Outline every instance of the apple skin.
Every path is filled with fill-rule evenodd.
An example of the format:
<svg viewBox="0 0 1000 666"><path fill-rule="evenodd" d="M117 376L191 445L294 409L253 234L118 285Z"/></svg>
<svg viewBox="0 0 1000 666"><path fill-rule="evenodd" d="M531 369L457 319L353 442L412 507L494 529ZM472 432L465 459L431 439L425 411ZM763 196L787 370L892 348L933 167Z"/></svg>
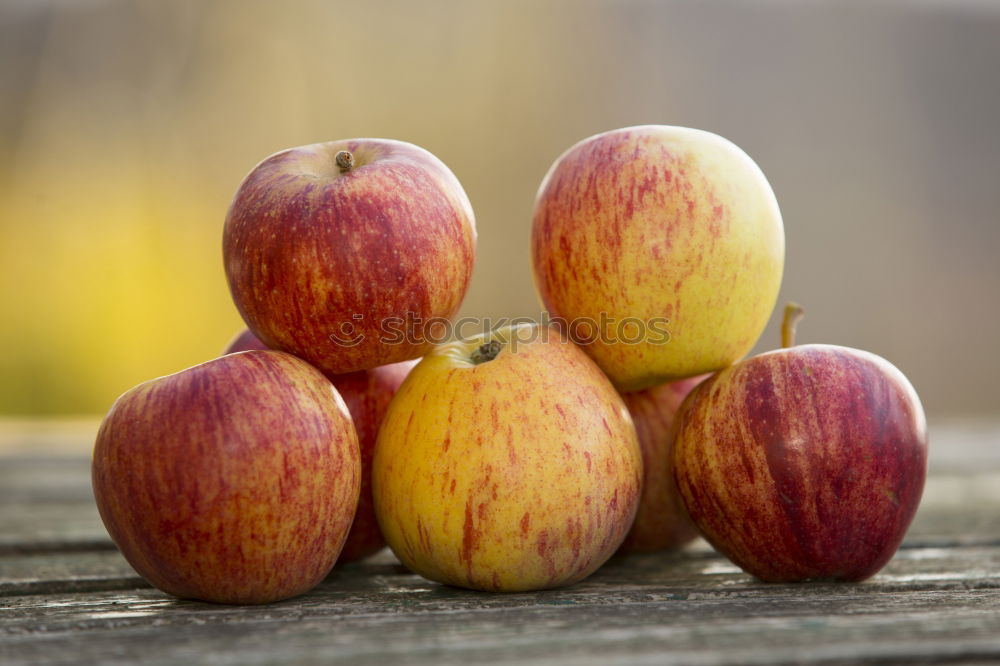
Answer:
<svg viewBox="0 0 1000 666"><path fill-rule="evenodd" d="M476 232L472 207L457 178L436 156L412 144L384 139L355 139L314 144L285 150L266 158L251 171L237 190L226 219L223 238L224 265L232 297L248 328L269 348L290 352L329 374L342 374L420 357L433 346L434 318L450 318L457 312L467 288L474 263ZM352 153L355 166L343 172L335 160L340 150Z"/></svg>
<svg viewBox="0 0 1000 666"><path fill-rule="evenodd" d="M178 597L233 604L267 603L299 595L311 589L329 573L346 539L357 506L361 475L357 437L345 405L330 382L318 371L294 356L275 351L249 351L222 357L139 385L121 396L106 415L97 436L92 467L93 488L99 512L115 544L138 573L161 590Z"/></svg>
<svg viewBox="0 0 1000 666"><path fill-rule="evenodd" d="M233 338L222 353L226 355L243 351L270 349L262 342L248 329L244 329Z"/></svg>
<svg viewBox="0 0 1000 666"><path fill-rule="evenodd" d="M654 552L679 548L692 541L699 535L688 515L678 494L673 474L673 444L676 433L676 415L684 399L707 375L696 377L663 384L647 389L622 395L635 425L643 461L643 480L641 497L635 520L618 553Z"/></svg>
<svg viewBox="0 0 1000 666"><path fill-rule="evenodd" d="M409 372L417 364L416 359L342 375L327 375L346 404L357 432L361 458L361 488L357 511L348 537L338 560L338 564L354 561L370 556L384 547L385 542L375 516L371 487L371 467L377 435L391 399ZM225 350L225 354L252 349L268 349L249 329L245 329L236 335Z"/></svg>
<svg viewBox="0 0 1000 666"><path fill-rule="evenodd" d="M497 357L474 366L469 357L487 338L442 345L428 354L411 372L390 405L378 439L372 472L376 514L390 547L405 566L428 579L455 586L492 591L526 591L572 584L592 573L616 551L632 524L640 496L642 465L634 427L624 403L605 376L577 346L562 340L556 330L524 326L496 330L490 339L504 341Z"/></svg>
<svg viewBox="0 0 1000 666"><path fill-rule="evenodd" d="M765 582L791 582L815 579L860 581L877 573L895 553L916 511L926 478L927 456L926 420L916 392L903 374L883 358L860 350L830 345L803 345L761 354L721 371L696 388L682 406L675 448L675 479L689 515L709 542L741 568Z"/></svg>
<svg viewBox="0 0 1000 666"><path fill-rule="evenodd" d="M381 366L369 370L330 377L343 398L354 421L360 445L362 471L360 499L354 521L338 563L344 563L361 559L373 554L383 548L386 544L375 515L371 478L372 474L372 464L378 433L393 397L417 361L413 360Z"/></svg>
<svg viewBox="0 0 1000 666"><path fill-rule="evenodd" d="M722 369L745 356L757 341L771 315L780 287L784 257L784 231L775 195L760 169L740 148L718 135L689 128L649 125L612 130L580 141L557 159L546 175L537 194L533 216L532 251L535 280L542 302L551 314L571 323L580 318L600 323L603 316L609 318L602 337L582 346L620 389L627 392ZM670 320L660 327L669 332L669 342L656 332L635 344L620 344L618 326L628 318ZM589 329L579 329L577 341L589 342ZM632 336L631 328L620 331Z"/></svg>

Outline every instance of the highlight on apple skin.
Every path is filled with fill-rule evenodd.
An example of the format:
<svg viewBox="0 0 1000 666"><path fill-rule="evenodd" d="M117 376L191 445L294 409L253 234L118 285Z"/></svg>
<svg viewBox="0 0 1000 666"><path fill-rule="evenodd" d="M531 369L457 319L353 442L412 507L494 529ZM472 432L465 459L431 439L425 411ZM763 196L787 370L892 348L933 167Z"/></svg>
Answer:
<svg viewBox="0 0 1000 666"><path fill-rule="evenodd" d="M475 255L476 229L471 205L456 176L435 156L414 144L384 139L352 139L297 147L274 154L255 166L239 187L228 211L223 234L224 265L233 300L250 330L269 348L291 352L329 374L342 374L420 357L433 346L427 328L457 312L469 283Z"/></svg>
<svg viewBox="0 0 1000 666"><path fill-rule="evenodd" d="M442 345L431 352L413 369L394 398L380 432L372 469L376 514L389 545L405 566L428 579L452 585L490 591L525 591L571 584L591 574L615 552L633 523L641 489L642 464L634 427L623 401L597 366L576 346L562 339L557 331L532 325L495 330L490 336Z"/></svg>
<svg viewBox="0 0 1000 666"><path fill-rule="evenodd" d="M232 604L266 603L292 597L310 590L328 574L344 544L356 510L361 476L358 443L347 409L331 383L317 369L290 355L275 351L248 351L226 356L141 384L122 395L108 412L97 435L92 466L93 490L102 519L116 545L137 572L159 589L177 597Z"/></svg>
<svg viewBox="0 0 1000 666"><path fill-rule="evenodd" d="M859 581L876 574L896 552L918 507L926 476L927 456L926 420L916 392L903 374L885 359L867 352L839 346L810 344L766 352L721 371L695 389L682 407L674 455L676 483L691 518L708 541L741 568L764 581L789 582L816 579Z"/></svg>
<svg viewBox="0 0 1000 666"><path fill-rule="evenodd" d="M622 394L623 398L635 425L643 462L643 477L642 492L635 520L618 553L649 552L677 549L694 540L699 534L689 518L677 491L673 473L673 445L676 434L676 415L684 399L707 375L667 383L640 391Z"/></svg>
<svg viewBox="0 0 1000 666"><path fill-rule="evenodd" d="M340 564L365 558L380 550L386 545L375 517L371 486L371 467L377 435L391 399L409 372L416 364L416 359L377 367L372 369L339 375L327 375L346 404L357 434L360 448L361 474L361 486L357 510L348 537L336 563ZM227 354L252 349L268 349L249 329L245 329L234 337L223 353Z"/></svg>
<svg viewBox="0 0 1000 666"><path fill-rule="evenodd" d="M608 321L602 334L583 347L621 390L627 392L722 369L746 355L757 341L771 315L779 290L784 262L784 235L781 217L773 191L758 166L738 146L711 132L680 127L648 125L610 131L581 140L556 160L542 182L536 198L531 241L535 281L542 302L551 314L572 324L573 320ZM620 343L628 329L618 328L630 318L644 322L667 319L668 341L647 336L634 345Z"/></svg>

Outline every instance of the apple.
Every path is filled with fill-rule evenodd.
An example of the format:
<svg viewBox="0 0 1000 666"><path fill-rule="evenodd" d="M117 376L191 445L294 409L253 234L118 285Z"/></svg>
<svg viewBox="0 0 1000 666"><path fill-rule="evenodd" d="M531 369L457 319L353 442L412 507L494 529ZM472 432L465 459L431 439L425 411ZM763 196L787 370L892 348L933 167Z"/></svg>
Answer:
<svg viewBox="0 0 1000 666"><path fill-rule="evenodd" d="M118 548L136 571L156 587L177 597L236 604L264 603L292 597L308 591L328 574L343 546L357 506L361 476L358 441L345 404L332 385L318 370L290 355L275 351L249 351L222 357L133 387L113 404L97 434L92 467L93 490L101 518Z"/></svg>
<svg viewBox="0 0 1000 666"><path fill-rule="evenodd" d="M224 266L233 300L250 330L269 348L290 352L329 374L341 374L420 357L440 339L440 326L457 312L469 283L475 254L476 232L472 207L457 178L436 156L412 144L384 139L354 139L306 145L276 153L256 166L238 188L226 218L223 237Z"/></svg>
<svg viewBox="0 0 1000 666"><path fill-rule="evenodd" d="M417 361L413 360L381 366L369 370L330 377L343 398L354 421L360 445L361 459L361 493L355 518L338 563L343 563L362 559L382 549L386 544L375 515L374 503L371 484L372 464L378 434L392 398Z"/></svg>
<svg viewBox="0 0 1000 666"><path fill-rule="evenodd" d="M682 127L647 125L610 131L579 141L555 161L540 186L533 213L532 254L536 286L547 311L568 325L571 334L623 392L633 391L725 368L751 351L769 319L780 287L784 254L783 224L774 193L760 169L739 147L716 134Z"/></svg>
<svg viewBox="0 0 1000 666"><path fill-rule="evenodd" d="M642 492L635 520L618 553L651 552L680 548L697 537L698 533L684 508L677 491L673 476L673 443L676 432L675 416L684 399L706 376L702 376L665 383L655 387L622 395L635 425L643 461L643 477Z"/></svg>
<svg viewBox="0 0 1000 666"><path fill-rule="evenodd" d="M794 304L786 311L782 349L754 356L722 371L695 388L682 406L675 448L675 477L684 503L694 523L709 542L741 568L764 581L788 582L812 579L862 580L877 573L895 553L916 511L926 478L927 438L925 417L916 391L900 371L883 358L861 350L821 344L792 346L794 321L799 311Z"/></svg>
<svg viewBox="0 0 1000 666"><path fill-rule="evenodd" d="M228 344L223 353L224 355L243 351L268 349L268 347L262 342L248 329L244 329L234 337Z"/></svg>
<svg viewBox="0 0 1000 666"><path fill-rule="evenodd" d="M375 553L386 545L375 516L371 488L371 465L378 432L391 399L416 361L412 360L381 366L368 370L340 375L327 375L346 404L356 430L360 447L361 473L361 488L357 511L351 529L337 563L344 563L361 559ZM224 353L253 349L268 348L248 330L244 329L231 342Z"/></svg>
<svg viewBox="0 0 1000 666"><path fill-rule="evenodd" d="M430 352L410 373L390 405L377 442L372 477L377 518L390 547L405 566L428 579L460 587L496 591L526 591L571 584L591 574L615 552L633 523L641 489L642 464L634 427L624 403L602 372L579 348L548 327L525 325L498 329L487 335L442 345Z"/></svg>

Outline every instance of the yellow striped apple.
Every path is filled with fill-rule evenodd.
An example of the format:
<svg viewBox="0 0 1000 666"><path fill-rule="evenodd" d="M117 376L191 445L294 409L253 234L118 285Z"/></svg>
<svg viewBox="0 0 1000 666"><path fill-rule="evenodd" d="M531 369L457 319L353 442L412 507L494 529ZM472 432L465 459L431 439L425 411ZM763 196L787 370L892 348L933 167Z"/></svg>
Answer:
<svg viewBox="0 0 1000 666"><path fill-rule="evenodd" d="M361 488L356 514L346 541L338 559L337 564L358 560L373 554L386 545L375 516L371 487L371 466L377 435L391 399L412 367L416 364L416 360L401 362L341 375L327 375L346 404L357 433L360 449L361 473ZM233 339L225 350L226 354L253 349L268 348L248 330L244 330Z"/></svg>
<svg viewBox="0 0 1000 666"><path fill-rule="evenodd" d="M520 591L555 587L579 581L601 566L618 548L633 521L641 488L641 459L631 418L620 396L596 365L576 346L562 338L554 328L534 326L501 328L488 335L438 346L413 369L391 403L377 442L373 471L376 514L391 549L407 567L426 578L451 585L491 591Z"/></svg>
<svg viewBox="0 0 1000 666"><path fill-rule="evenodd" d="M341 374L417 358L434 345L435 327L457 312L467 288L474 260L476 235L472 207L457 178L436 156L412 144L383 139L357 139L314 144L285 150L266 158L249 173L237 190L226 219L223 237L224 266L233 300L250 330L270 348L290 352L329 374Z"/></svg>
<svg viewBox="0 0 1000 666"><path fill-rule="evenodd" d="M878 572L896 551L916 511L926 477L927 439L925 416L916 392L903 374L883 358L864 351L832 345L791 346L795 306L786 311L784 348L749 358L709 378L689 395L681 410L675 449L675 477L684 503L694 523L711 544L747 572L765 581L787 582L814 579L862 580Z"/></svg>
<svg viewBox="0 0 1000 666"><path fill-rule="evenodd" d="M673 442L676 432L676 414L684 399L706 376L697 376L622 395L635 425L643 461L643 477L642 492L635 520L618 553L623 554L634 552L651 552L679 548L696 538L698 534L679 498L673 476Z"/></svg>
<svg viewBox="0 0 1000 666"><path fill-rule="evenodd" d="M357 437L346 408L332 384L321 373L300 359L278 351L248 351L226 356L137 386L120 397L107 414L97 435L92 466L93 489L101 517L116 545L136 571L159 589L179 597L223 603L265 603L306 593L328 574L344 544L357 506L361 472Z"/></svg>
<svg viewBox="0 0 1000 666"><path fill-rule="evenodd" d="M782 221L774 193L758 166L738 146L713 133L681 127L647 125L610 131L579 141L555 161L540 186L533 213L532 252L536 286L547 310L570 325L570 331L621 391L632 391L725 368L748 353L764 329L776 301L783 269L784 241Z"/></svg>

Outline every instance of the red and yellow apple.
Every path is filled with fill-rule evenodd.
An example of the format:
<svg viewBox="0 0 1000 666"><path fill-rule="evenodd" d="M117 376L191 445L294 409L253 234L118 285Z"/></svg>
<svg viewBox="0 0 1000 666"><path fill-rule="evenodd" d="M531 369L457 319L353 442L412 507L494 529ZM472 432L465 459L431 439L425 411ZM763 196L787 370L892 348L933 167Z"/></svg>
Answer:
<svg viewBox="0 0 1000 666"><path fill-rule="evenodd" d="M679 548L695 539L698 534L679 497L673 475L673 443L676 433L675 416L684 399L706 376L670 382L647 389L622 395L635 425L643 461L643 477L642 492L635 520L618 552L622 554L634 552L651 552Z"/></svg>
<svg viewBox="0 0 1000 666"><path fill-rule="evenodd" d="M682 406L674 454L677 486L690 516L706 539L745 571L765 581L787 582L814 579L862 580L875 574L895 553L918 507L926 475L927 455L926 421L918 396L905 376L886 360L866 351L831 345L790 346L792 308L786 313L785 348L752 357L716 374L697 387Z"/></svg>
<svg viewBox="0 0 1000 666"><path fill-rule="evenodd" d="M775 304L783 271L784 241L782 221L774 193L760 169L739 147L716 134L690 128L649 125L608 131L577 143L555 161L540 186L533 215L532 250L535 279L542 301L551 314L566 321L587 352L622 391L631 391L722 369L747 354L763 331Z"/></svg>
<svg viewBox="0 0 1000 666"><path fill-rule="evenodd" d="M617 550L633 522L641 490L642 463L633 423L622 400L599 368L578 348L549 327L521 326L500 329L484 337L441 345L431 352L412 370L391 403L379 435L373 466L373 485L377 519L392 550L407 567L430 580L468 588L497 591L533 590L571 584L591 574Z"/></svg>
<svg viewBox="0 0 1000 666"><path fill-rule="evenodd" d="M234 302L250 330L269 348L291 352L329 374L341 374L417 358L434 345L437 325L457 312L468 285L474 260L476 235L473 210L457 178L436 156L412 144L384 139L355 139L302 146L273 154L255 167L238 188L226 218L223 240L224 266Z"/></svg>
<svg viewBox="0 0 1000 666"><path fill-rule="evenodd" d="M101 517L116 545L136 571L159 589L175 596L222 603L264 603L292 597L308 591L328 574L343 547L357 506L361 474L357 437L346 407L333 386L319 371L299 359L278 351L250 351L226 356L137 386L120 397L107 414L97 434L92 467L93 490Z"/></svg>
<svg viewBox="0 0 1000 666"><path fill-rule="evenodd" d="M369 556L386 545L375 517L371 487L371 467L377 435L391 399L410 370L416 364L415 360L385 365L368 370L340 375L327 375L346 404L355 427L360 447L361 473L361 487L357 510L349 533L337 563L351 562ZM268 348L248 330L244 330L236 335L225 350L226 354L253 349Z"/></svg>

